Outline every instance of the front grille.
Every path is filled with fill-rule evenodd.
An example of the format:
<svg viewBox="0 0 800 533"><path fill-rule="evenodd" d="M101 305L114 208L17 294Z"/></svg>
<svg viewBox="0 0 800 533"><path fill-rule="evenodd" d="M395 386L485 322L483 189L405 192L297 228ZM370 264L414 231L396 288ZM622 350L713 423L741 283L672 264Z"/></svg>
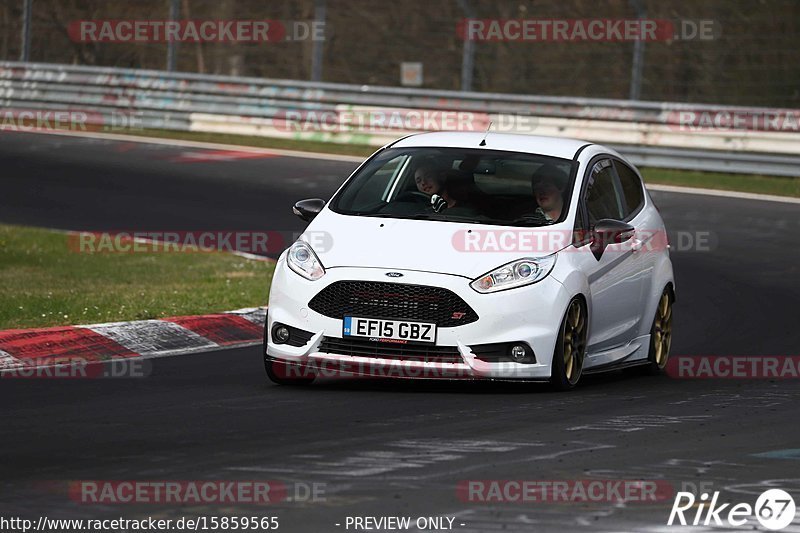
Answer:
<svg viewBox="0 0 800 533"><path fill-rule="evenodd" d="M462 359L457 348L453 346L441 346L418 344L401 344L373 341L367 339L324 337L318 349L319 352L343 355L400 360L449 363L463 363Z"/></svg>
<svg viewBox="0 0 800 533"><path fill-rule="evenodd" d="M435 323L439 327L454 327L477 321L479 317L472 308L457 295L451 291L440 287L406 284L366 281L339 281L331 284L318 293L308 304L311 309L323 315L333 318L342 319L346 316L373 317Z"/></svg>

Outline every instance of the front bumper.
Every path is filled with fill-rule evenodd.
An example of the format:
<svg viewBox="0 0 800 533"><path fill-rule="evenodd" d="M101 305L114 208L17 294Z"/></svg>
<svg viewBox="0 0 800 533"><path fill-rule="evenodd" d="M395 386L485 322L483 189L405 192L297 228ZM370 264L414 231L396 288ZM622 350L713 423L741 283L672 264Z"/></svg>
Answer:
<svg viewBox="0 0 800 533"><path fill-rule="evenodd" d="M544 380L550 378L552 357L562 318L572 295L551 275L535 284L490 294L479 294L469 287L469 280L464 277L434 273L391 269L404 275L400 278L389 278L385 275L390 269L376 268L342 267L328 269L324 277L316 281L308 281L286 267L285 260L281 259L277 264L270 294L267 324L268 338L266 355L275 360L315 367L320 375L367 375L421 379L499 379ZM324 337L342 338L342 320L325 316L308 307L308 302L328 285L341 280L375 281L387 283L398 282L398 283L432 286L448 289L463 299L479 315L477 321L457 327L438 327L436 345L456 348L460 358L459 362L420 361L374 356L367 357L329 353L319 350ZM536 363L488 362L478 359L470 347L479 344L525 342L534 350ZM272 327L275 321L313 333L311 339L304 345L298 347L273 343L271 336Z"/></svg>

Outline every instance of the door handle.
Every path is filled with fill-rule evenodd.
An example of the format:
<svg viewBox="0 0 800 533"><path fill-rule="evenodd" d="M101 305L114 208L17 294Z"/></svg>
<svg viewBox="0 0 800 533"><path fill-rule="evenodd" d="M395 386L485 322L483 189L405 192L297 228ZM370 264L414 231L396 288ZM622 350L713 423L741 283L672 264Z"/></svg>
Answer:
<svg viewBox="0 0 800 533"><path fill-rule="evenodd" d="M641 240L634 238L631 241L631 251L636 252L642 249L644 243Z"/></svg>

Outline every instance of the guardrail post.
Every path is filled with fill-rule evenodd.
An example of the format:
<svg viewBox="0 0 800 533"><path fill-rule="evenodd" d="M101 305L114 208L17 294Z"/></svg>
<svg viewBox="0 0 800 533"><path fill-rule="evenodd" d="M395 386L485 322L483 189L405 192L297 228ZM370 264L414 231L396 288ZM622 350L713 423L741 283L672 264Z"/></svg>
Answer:
<svg viewBox="0 0 800 533"><path fill-rule="evenodd" d="M29 62L31 37L31 24L32 0L23 0L22 21L22 36L20 57L20 61L25 62Z"/></svg>
<svg viewBox="0 0 800 533"><path fill-rule="evenodd" d="M326 35L324 24L326 19L326 0L315 0L315 4L314 17L315 27L322 27L323 39L313 39L312 50L311 81L318 82L322 80L322 71L324 55L324 42Z"/></svg>
<svg viewBox="0 0 800 533"><path fill-rule="evenodd" d="M472 87L474 64L474 59L475 43L471 38L465 27L464 42L462 53L461 89L466 92L472 91ZM474 12L471 7L468 0L458 0L458 4L467 19L474 18Z"/></svg>
<svg viewBox="0 0 800 533"><path fill-rule="evenodd" d="M641 96L642 73L643 67L645 41L640 38L635 40L634 45L631 70L631 75L629 95L630 100L639 100ZM646 18L647 14L640 0L630 0L630 3L636 11L638 20Z"/></svg>
<svg viewBox="0 0 800 533"><path fill-rule="evenodd" d="M168 40L167 45L167 70L171 72L176 70L177 47L178 43L172 40ZM180 0L170 0L169 19L171 22L178 19L180 10L179 3Z"/></svg>

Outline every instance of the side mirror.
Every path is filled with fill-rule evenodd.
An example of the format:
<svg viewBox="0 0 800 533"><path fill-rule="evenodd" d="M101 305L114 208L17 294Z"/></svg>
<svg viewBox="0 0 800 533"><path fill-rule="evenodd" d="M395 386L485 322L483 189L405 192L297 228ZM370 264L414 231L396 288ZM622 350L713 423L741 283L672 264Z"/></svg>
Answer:
<svg viewBox="0 0 800 533"><path fill-rule="evenodd" d="M635 228L629 224L619 221L611 219L602 219L597 222L592 230L591 235L592 238L591 249L596 258L599 260L608 245L622 243L631 239L635 233Z"/></svg>
<svg viewBox="0 0 800 533"><path fill-rule="evenodd" d="M292 207L293 213L305 221L310 222L319 214L324 207L326 203L324 200L317 198L315 199L307 199L299 201Z"/></svg>

